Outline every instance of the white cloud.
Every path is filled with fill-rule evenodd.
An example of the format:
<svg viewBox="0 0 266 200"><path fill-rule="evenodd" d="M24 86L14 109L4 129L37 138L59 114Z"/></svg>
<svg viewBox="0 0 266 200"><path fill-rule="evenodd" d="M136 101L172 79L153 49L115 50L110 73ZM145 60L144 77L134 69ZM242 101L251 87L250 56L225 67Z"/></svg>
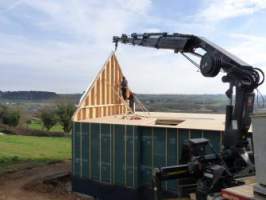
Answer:
<svg viewBox="0 0 266 200"><path fill-rule="evenodd" d="M0 1L0 13L7 12L10 10L14 9L14 8L24 2L22 1L24 0L12 0L8 1Z"/></svg>
<svg viewBox="0 0 266 200"><path fill-rule="evenodd" d="M202 76L194 66L179 54L176 54L172 51L152 49L148 49L139 47L131 48L122 47L118 51L118 57L131 87L141 93L162 93L167 94L174 93L181 94L179 93L189 94L194 93L198 94L209 93L223 93L228 86L221 82L221 76L214 78L207 78Z"/></svg>
<svg viewBox="0 0 266 200"><path fill-rule="evenodd" d="M50 89L62 92L75 92L83 90L97 72L110 52L114 47L111 36L125 32L136 24L142 25L142 17L146 15L151 5L151 0L132 0L125 3L120 0L111 1L85 0L72 0L64 1L48 0L44 1L40 0L24 0L22 1L14 1L9 4L0 4L0 6L11 15L19 17L21 22L35 27L39 35L35 35L29 30L20 36L16 31L12 34L0 31L0 66L6 76L11 76L9 66L24 68L23 74L30 74L30 70L33 70L36 76L41 75L42 72L48 75L52 72L55 77L48 82L45 80L41 80L44 84L42 89ZM5 21L0 21L10 28L12 28L18 23L15 18L9 18L6 12L0 13ZM74 84L72 86L71 90L64 84L57 82L65 76L67 81L67 76L72 76ZM65 32L71 38L63 39L58 38L58 34L64 35ZM0 81L1 89L14 89L2 87L10 85ZM46 33L56 36L54 37L46 38ZM39 84L23 86L29 88ZM18 78L18 82L23 79L23 75ZM28 21L30 15L32 21ZM18 87L23 87L21 83ZM32 80L36 80L32 76Z"/></svg>
<svg viewBox="0 0 266 200"><path fill-rule="evenodd" d="M230 36L234 42L235 43L229 46L228 45L228 50L239 57L246 61L246 62L254 67L259 68L266 74L266 59L265 55L266 49L266 38L260 36L247 34L239 33L234 33L230 34ZM261 92L266 93L265 82L263 82L265 83L261 86L259 88Z"/></svg>
<svg viewBox="0 0 266 200"><path fill-rule="evenodd" d="M128 1L122 0L116 0L112 2L116 4L118 4L120 8L127 10L125 11L133 12L137 14L145 14L147 10L147 8L150 8L152 3L152 1L150 0L126 0Z"/></svg>
<svg viewBox="0 0 266 200"><path fill-rule="evenodd" d="M233 33L229 36L235 41L235 44L229 47L229 50L235 54L240 56L245 60L251 64L260 67L260 66L265 68L266 60L265 54L266 50L266 38L264 37L254 35L239 33Z"/></svg>
<svg viewBox="0 0 266 200"><path fill-rule="evenodd" d="M0 30L0 68L5 77L11 76L17 78L13 85L6 79L0 79L0 89L38 89L62 92L79 92L85 89L94 77L109 54L114 47L112 43L112 36L123 33L164 31L165 27L174 32L202 34L208 37L217 34L216 27L205 21L197 21L198 14L190 18L189 23L173 19L167 19L150 12L154 2L150 0L115 0L111 1L87 0L44 0L24 0L22 1L9 1L10 4L0 2L0 9L8 8L8 11L0 14L0 23L12 29L18 23L22 23L21 31L16 29L12 34L4 32L4 28ZM204 77L188 62L180 56L165 50L149 50L145 48L120 46L118 52L118 57L133 90L143 93L223 93L228 85L221 83L220 77L209 79ZM260 38L253 37L249 38L244 35L235 35L231 38L235 46L228 46L229 50L252 64L266 63L265 59L261 52L265 52L265 42ZM208 9L200 14L210 21L212 17L212 6L216 3L217 19L223 19L235 16L232 9L238 6L240 10L238 14L251 12L244 9L250 9L246 4L236 5L228 0L224 1L227 6L224 14L218 8L222 1L210 1ZM265 2L256 0L254 4L258 5L256 9L251 6L253 11L263 8ZM22 82L25 78L29 82ZM14 17L9 17L8 12ZM15 21L18 17L20 21Z"/></svg>
<svg viewBox="0 0 266 200"><path fill-rule="evenodd" d="M82 91L84 87L88 84L88 80L93 78L103 61L101 56L105 57L106 55L96 53L85 44L65 43L53 41L44 43L40 42L34 42L26 38L22 37L0 34L0 38L5 38L5 40L1 40L0 53L0 67L3 77L13 77L14 81L11 83L10 79L0 79L1 90L15 90L22 89L26 90L30 89L41 90L48 90L62 92L75 92Z"/></svg>
<svg viewBox="0 0 266 200"><path fill-rule="evenodd" d="M97 40L96 42L106 41L107 36L109 40L112 33L119 33L134 25L136 23L140 23L142 18L148 11L151 5L151 0L133 0L127 1L117 0L113 1L83 0L70 0L65 2L48 0L44 1L27 0L27 5L50 17L48 20L42 21L37 25L46 30L52 29L53 30L64 30L70 32L78 38L87 39L92 39Z"/></svg>
<svg viewBox="0 0 266 200"><path fill-rule="evenodd" d="M205 2L206 8L202 8L203 11L199 14L199 16L208 21L217 21L230 18L236 17L238 16L249 15L266 8L266 1L264 0L205 0Z"/></svg>

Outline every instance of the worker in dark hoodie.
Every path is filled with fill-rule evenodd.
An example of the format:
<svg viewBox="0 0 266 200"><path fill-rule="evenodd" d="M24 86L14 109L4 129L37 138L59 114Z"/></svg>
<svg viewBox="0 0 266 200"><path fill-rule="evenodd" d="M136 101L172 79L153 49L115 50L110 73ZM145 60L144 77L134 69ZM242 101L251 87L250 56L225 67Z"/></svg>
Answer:
<svg viewBox="0 0 266 200"><path fill-rule="evenodd" d="M121 92L122 96L125 101L127 100L127 93L128 87L128 83L125 77L123 76L120 86L121 88Z"/></svg>
<svg viewBox="0 0 266 200"><path fill-rule="evenodd" d="M129 106L134 114L135 111L135 100L134 95L131 91L128 98L129 102Z"/></svg>

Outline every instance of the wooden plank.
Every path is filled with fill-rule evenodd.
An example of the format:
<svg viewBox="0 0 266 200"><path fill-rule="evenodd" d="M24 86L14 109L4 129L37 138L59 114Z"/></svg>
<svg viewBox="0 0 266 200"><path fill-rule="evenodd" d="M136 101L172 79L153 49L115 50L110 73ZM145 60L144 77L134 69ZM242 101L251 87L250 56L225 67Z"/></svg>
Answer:
<svg viewBox="0 0 266 200"><path fill-rule="evenodd" d="M119 74L120 74L118 82L118 87L119 93L121 93L120 84L121 84L123 75L121 70L119 66ZM121 98L120 97L118 103L121 104L122 102Z"/></svg>
<svg viewBox="0 0 266 200"><path fill-rule="evenodd" d="M86 97L85 101L85 105L89 105L89 97Z"/></svg>
<svg viewBox="0 0 266 200"><path fill-rule="evenodd" d="M118 107L120 106L116 105L115 108L115 114L118 114Z"/></svg>
<svg viewBox="0 0 266 200"><path fill-rule="evenodd" d="M110 81L110 85L111 97L110 101L113 105L114 101L113 103L113 98L114 94L113 91L114 83L113 85L114 81L114 75L113 77L114 71L113 60L113 56L111 59L111 66L110 70L111 68L110 73L111 77Z"/></svg>
<svg viewBox="0 0 266 200"><path fill-rule="evenodd" d="M78 115L77 120L81 120L81 112L78 112Z"/></svg>
<svg viewBox="0 0 266 200"><path fill-rule="evenodd" d="M123 74L120 66L118 62L116 57L115 57L117 68L117 75L118 73L117 77L118 75L117 82L117 89L119 92L120 94L120 84L122 80ZM121 100L121 98L119 98L118 101L118 103L122 103Z"/></svg>
<svg viewBox="0 0 266 200"><path fill-rule="evenodd" d="M118 114L121 114L121 107L122 106L118 105Z"/></svg>
<svg viewBox="0 0 266 200"><path fill-rule="evenodd" d="M96 118L96 107L94 108L92 108L92 118Z"/></svg>
<svg viewBox="0 0 266 200"><path fill-rule="evenodd" d="M98 107L98 117L102 117L101 108L102 107Z"/></svg>
<svg viewBox="0 0 266 200"><path fill-rule="evenodd" d="M113 74L112 72L113 79L112 88L112 100L113 104L116 104L116 92L115 94L116 86L116 68L114 56L112 58Z"/></svg>
<svg viewBox="0 0 266 200"><path fill-rule="evenodd" d="M96 105L100 105L101 104L100 99L100 79L98 79L96 83Z"/></svg>
<svg viewBox="0 0 266 200"><path fill-rule="evenodd" d="M100 107L100 117L103 117L104 115L104 108L102 107Z"/></svg>
<svg viewBox="0 0 266 200"><path fill-rule="evenodd" d="M111 108L112 107L108 107L107 110L107 115L110 116L111 114L111 110L110 112Z"/></svg>
<svg viewBox="0 0 266 200"><path fill-rule="evenodd" d="M86 109L82 109L82 117L81 117L83 121L86 117Z"/></svg>
<svg viewBox="0 0 266 200"><path fill-rule="evenodd" d="M106 107L103 107L103 117L107 116L106 115Z"/></svg>
<svg viewBox="0 0 266 200"><path fill-rule="evenodd" d="M116 68L114 56L112 61L113 65L113 87L112 90L113 88L112 94L113 92L113 99L112 100L115 105L116 103Z"/></svg>
<svg viewBox="0 0 266 200"><path fill-rule="evenodd" d="M89 108L89 118L93 118L93 108Z"/></svg>
<svg viewBox="0 0 266 200"><path fill-rule="evenodd" d="M102 104L106 104L106 94L105 96L106 88L105 80L106 78L106 69L103 70L102 79L102 84L101 82L102 86L101 85L102 89Z"/></svg>
<svg viewBox="0 0 266 200"><path fill-rule="evenodd" d="M126 107L122 106L121 107L121 113L120 114L124 113L125 112L124 109Z"/></svg>
<svg viewBox="0 0 266 200"><path fill-rule="evenodd" d="M110 89L110 62L109 62L106 67L106 75L107 73L106 77L106 81L107 89L106 87L107 91L107 102L105 103L110 104L110 92L111 94Z"/></svg>
<svg viewBox="0 0 266 200"><path fill-rule="evenodd" d="M90 98L91 96L91 105L95 105L95 87L93 87L91 91Z"/></svg>
<svg viewBox="0 0 266 200"><path fill-rule="evenodd" d="M91 105L91 95L89 94L88 93L87 98L88 100L86 105ZM90 92L89 91L89 93L90 93Z"/></svg>
<svg viewBox="0 0 266 200"><path fill-rule="evenodd" d="M103 88L102 83L102 74L101 74L98 80L99 88L99 94L98 92L99 98L99 105L103 104L102 103L102 99L103 101L102 96L102 92Z"/></svg>
<svg viewBox="0 0 266 200"><path fill-rule="evenodd" d="M119 82L120 78L120 75L121 77L119 67L116 59L114 57L115 67L115 71L116 69L115 74L115 88L117 92L115 102L117 104L119 104L119 100L120 98L118 97L119 91L120 87L119 89L120 81Z"/></svg>
<svg viewBox="0 0 266 200"><path fill-rule="evenodd" d="M115 110L113 105L112 107L111 105L111 114L115 115L114 114Z"/></svg>
<svg viewBox="0 0 266 200"><path fill-rule="evenodd" d="M99 116L99 108L97 106L95 110L96 112L95 111L96 114L95 115L97 119Z"/></svg>

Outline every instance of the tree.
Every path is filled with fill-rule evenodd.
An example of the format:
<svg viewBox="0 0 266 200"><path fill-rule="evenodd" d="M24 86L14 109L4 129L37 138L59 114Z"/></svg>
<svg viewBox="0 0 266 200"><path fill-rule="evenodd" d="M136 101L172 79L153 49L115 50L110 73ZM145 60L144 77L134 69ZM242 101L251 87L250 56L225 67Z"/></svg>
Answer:
<svg viewBox="0 0 266 200"><path fill-rule="evenodd" d="M0 121L2 122L3 115L7 112L8 109L7 106L0 104Z"/></svg>
<svg viewBox="0 0 266 200"><path fill-rule="evenodd" d="M24 106L21 107L19 107L20 117L20 121L18 126L22 127L26 127L24 126L26 125L28 129L30 124L31 124L32 114L28 111L26 110Z"/></svg>
<svg viewBox="0 0 266 200"><path fill-rule="evenodd" d="M45 108L41 110L39 116L41 120L43 125L47 130L48 131L57 123L57 119L56 114L54 110L47 108Z"/></svg>
<svg viewBox="0 0 266 200"><path fill-rule="evenodd" d="M59 123L63 126L64 133L69 133L71 131L72 127L72 115L73 115L75 110L75 106L73 104L67 103L61 103L63 104L58 104L56 110L56 115L57 113Z"/></svg>
<svg viewBox="0 0 266 200"><path fill-rule="evenodd" d="M4 113L3 111L2 118L2 123L7 125L10 126L15 127L19 124L20 118L20 113L19 111L7 110Z"/></svg>
<svg viewBox="0 0 266 200"><path fill-rule="evenodd" d="M29 128L30 124L31 126L32 120L31 119L27 119L26 122L27 128Z"/></svg>

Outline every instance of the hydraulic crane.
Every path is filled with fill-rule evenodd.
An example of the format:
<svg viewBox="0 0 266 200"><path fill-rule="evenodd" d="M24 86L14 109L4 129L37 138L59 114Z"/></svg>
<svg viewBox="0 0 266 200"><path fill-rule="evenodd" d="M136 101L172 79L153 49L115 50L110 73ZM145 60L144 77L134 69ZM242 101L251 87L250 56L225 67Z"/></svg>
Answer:
<svg viewBox="0 0 266 200"><path fill-rule="evenodd" d="M161 199L162 195L161 182L172 179L192 178L195 182L196 195L198 200L206 200L208 194L218 192L223 188L241 184L240 182L236 181L235 177L245 176L254 173L254 162L252 149L250 145L248 132L251 124L251 116L254 106L254 90L264 82L264 74L262 70L251 66L205 38L193 35L176 33L172 34L164 33L150 33L138 34L134 33L130 35L121 34L121 37L112 37L117 49L118 43L130 44L138 46L149 47L160 49L169 49L182 54L200 69L201 74L206 77L216 77L222 70L225 74L222 78L222 82L229 83L229 88L225 93L228 98L230 103L226 106L226 111L225 128L223 138L223 150L219 153L214 151L208 140L203 138L194 139L190 139L188 144L184 146L182 164L174 166L167 166L155 169L153 173L153 188L156 199ZM200 63L198 64L191 59L187 54L191 54L200 58ZM212 153L207 153L206 148L208 146L213 150Z"/></svg>

